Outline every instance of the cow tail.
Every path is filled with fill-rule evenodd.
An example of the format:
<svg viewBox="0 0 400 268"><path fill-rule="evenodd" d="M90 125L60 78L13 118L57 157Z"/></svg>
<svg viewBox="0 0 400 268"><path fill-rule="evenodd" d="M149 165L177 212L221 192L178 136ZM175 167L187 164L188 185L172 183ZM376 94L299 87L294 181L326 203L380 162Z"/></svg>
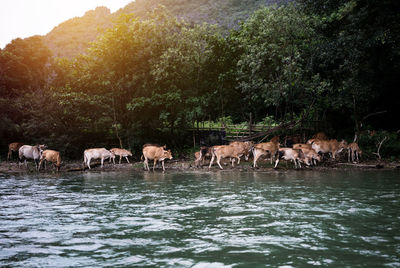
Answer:
<svg viewBox="0 0 400 268"><path fill-rule="evenodd" d="M141 158L142 161L144 157L144 156L142 153Z"/></svg>

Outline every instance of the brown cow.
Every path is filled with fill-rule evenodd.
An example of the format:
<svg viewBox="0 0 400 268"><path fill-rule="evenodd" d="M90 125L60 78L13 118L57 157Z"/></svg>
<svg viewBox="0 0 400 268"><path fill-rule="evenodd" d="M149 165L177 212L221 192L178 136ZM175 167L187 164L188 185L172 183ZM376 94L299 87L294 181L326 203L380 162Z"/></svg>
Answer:
<svg viewBox="0 0 400 268"><path fill-rule="evenodd" d="M324 132L319 132L315 134L312 138L320 140L328 140L328 138Z"/></svg>
<svg viewBox="0 0 400 268"><path fill-rule="evenodd" d="M217 158L217 164L219 165L220 169L223 169L220 163L221 158L230 158L231 160L232 167L234 167L235 158L236 160L237 158L239 163L240 159L240 156L244 155L243 148L233 145L220 145L218 146L213 146L212 149L212 157L209 165L209 169L210 169L212 165L215 158Z"/></svg>
<svg viewBox="0 0 400 268"><path fill-rule="evenodd" d="M237 148L239 158L237 158L238 160L238 164L240 164L240 158L241 156L245 156L245 160L247 161L250 155L251 149L253 147L254 143L251 141L247 141L243 142L239 141L234 141L229 143L230 146L233 146Z"/></svg>
<svg viewBox="0 0 400 268"><path fill-rule="evenodd" d="M344 139L340 142L339 142L335 139L330 139L332 140L315 140L312 144L312 148L318 153L329 153L332 158L335 159L338 153L340 153L343 149L347 148L347 143Z"/></svg>
<svg viewBox="0 0 400 268"><path fill-rule="evenodd" d="M286 136L284 138L284 143L283 141L284 146L288 147L292 147L294 145L292 144L301 143L303 142L303 137L301 135L297 134L298 135L294 135Z"/></svg>
<svg viewBox="0 0 400 268"><path fill-rule="evenodd" d="M273 158L274 160L275 158L276 152L278 151L279 147L279 137L275 136L268 142L255 144L253 150L253 159L254 157L253 163L253 167L257 167L257 161L262 155L266 155L269 153L271 157L270 160L272 165ZM256 149L262 149L260 150L254 150Z"/></svg>
<svg viewBox="0 0 400 268"><path fill-rule="evenodd" d="M128 156L132 156L132 155L131 151L125 149L117 148L113 148L109 150L111 151L110 152L114 153L113 154L110 158L109 162L113 161L113 164L115 164L115 156L119 156L119 164L121 164L121 160L124 156L128 163L130 163L128 159Z"/></svg>
<svg viewBox="0 0 400 268"><path fill-rule="evenodd" d="M25 144L18 142L13 142L8 145L8 151L7 160L10 161L12 156L12 152L18 152L19 148L23 146Z"/></svg>
<svg viewBox="0 0 400 268"><path fill-rule="evenodd" d="M309 144L313 144L314 142L314 141L318 140L323 141L327 141L329 140L324 132L319 132L317 133L310 139L305 143Z"/></svg>
<svg viewBox="0 0 400 268"><path fill-rule="evenodd" d="M59 171L61 166L61 159L60 154L58 151L50 150L44 150L41 156L39 164L39 171L41 166L43 161L44 161L45 168L46 170L46 162L52 162L54 165L57 171Z"/></svg>
<svg viewBox="0 0 400 268"><path fill-rule="evenodd" d="M148 146L164 147L162 148L166 149L168 147L166 145L160 146L159 144L147 143L143 145L142 148L142 149Z"/></svg>
<svg viewBox="0 0 400 268"><path fill-rule="evenodd" d="M312 145L311 144L307 144L297 143L298 144L293 144L292 148L295 149L302 149L304 148L308 149L312 149Z"/></svg>
<svg viewBox="0 0 400 268"><path fill-rule="evenodd" d="M357 143L353 142L354 143L350 143L347 148L348 148L348 162L350 162L350 158L353 163L356 162L358 163L359 161L359 156L360 158L362 154L362 150L359 147Z"/></svg>
<svg viewBox="0 0 400 268"><path fill-rule="evenodd" d="M159 160L162 164L163 171L165 171L164 162L165 159L173 159L172 154L170 150L165 150L165 148L160 146L161 147L150 145L145 147L144 147L142 151L143 153L142 158L142 160L144 156L144 169L150 171L148 160L154 160L153 169L153 173L156 165L157 160L158 162Z"/></svg>

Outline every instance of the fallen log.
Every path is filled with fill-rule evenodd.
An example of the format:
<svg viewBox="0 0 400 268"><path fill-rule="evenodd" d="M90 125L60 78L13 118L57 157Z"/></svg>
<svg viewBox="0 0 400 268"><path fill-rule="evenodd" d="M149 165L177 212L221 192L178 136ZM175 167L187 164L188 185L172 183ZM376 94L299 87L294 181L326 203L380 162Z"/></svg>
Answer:
<svg viewBox="0 0 400 268"><path fill-rule="evenodd" d="M337 163L337 165L344 165L357 167L364 168L375 168L379 169L384 167L384 165L380 164L375 164L371 165L367 164L362 164L346 163Z"/></svg>

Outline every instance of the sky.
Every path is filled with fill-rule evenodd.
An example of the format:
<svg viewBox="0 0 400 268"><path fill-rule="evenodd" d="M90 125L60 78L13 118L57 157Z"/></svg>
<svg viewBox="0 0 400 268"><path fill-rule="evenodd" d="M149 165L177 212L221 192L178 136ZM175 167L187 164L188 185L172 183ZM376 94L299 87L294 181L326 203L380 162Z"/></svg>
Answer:
<svg viewBox="0 0 400 268"><path fill-rule="evenodd" d="M57 25L71 18L83 16L86 11L94 9L98 6L106 6L113 12L124 6L134 0L0 0L0 48L3 48L15 38L24 38L35 35L44 35L51 31Z"/></svg>

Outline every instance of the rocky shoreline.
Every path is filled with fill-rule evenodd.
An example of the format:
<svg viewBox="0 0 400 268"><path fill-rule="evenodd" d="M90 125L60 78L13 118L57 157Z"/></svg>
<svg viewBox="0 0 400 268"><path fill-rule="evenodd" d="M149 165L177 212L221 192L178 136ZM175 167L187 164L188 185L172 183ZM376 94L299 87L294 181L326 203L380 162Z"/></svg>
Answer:
<svg viewBox="0 0 400 268"><path fill-rule="evenodd" d="M400 170L400 163L396 161L365 161L357 164L353 163L328 161L312 167L303 166L302 171L313 170L313 171L344 170L374 170L378 169L389 170ZM100 162L95 161L91 165L92 168L83 170L83 165L81 161L65 161L61 168L60 173L71 172L87 172L110 171L128 171L143 172L143 162L136 162L117 164L113 164L106 161L101 169ZM295 170L294 165L290 163L281 162L277 169L273 169L273 167L268 160L264 160L259 164L259 168L254 169L251 162L242 161L241 164L232 168L227 160L222 163L224 168L223 171L246 172L259 172ZM166 172L171 171L190 171L213 172L220 171L219 167L215 163L209 171L208 167L208 163L206 163L200 168L194 167L194 161L186 160L181 160L165 161ZM23 163L20 167L16 161L7 162L3 160L0 164L0 173L10 174L17 173L36 173L34 162L28 162L28 167L27 169ZM52 165L48 164L46 170L42 169L38 172L43 173L56 173L55 169ZM162 170L159 166L154 172L162 172Z"/></svg>

